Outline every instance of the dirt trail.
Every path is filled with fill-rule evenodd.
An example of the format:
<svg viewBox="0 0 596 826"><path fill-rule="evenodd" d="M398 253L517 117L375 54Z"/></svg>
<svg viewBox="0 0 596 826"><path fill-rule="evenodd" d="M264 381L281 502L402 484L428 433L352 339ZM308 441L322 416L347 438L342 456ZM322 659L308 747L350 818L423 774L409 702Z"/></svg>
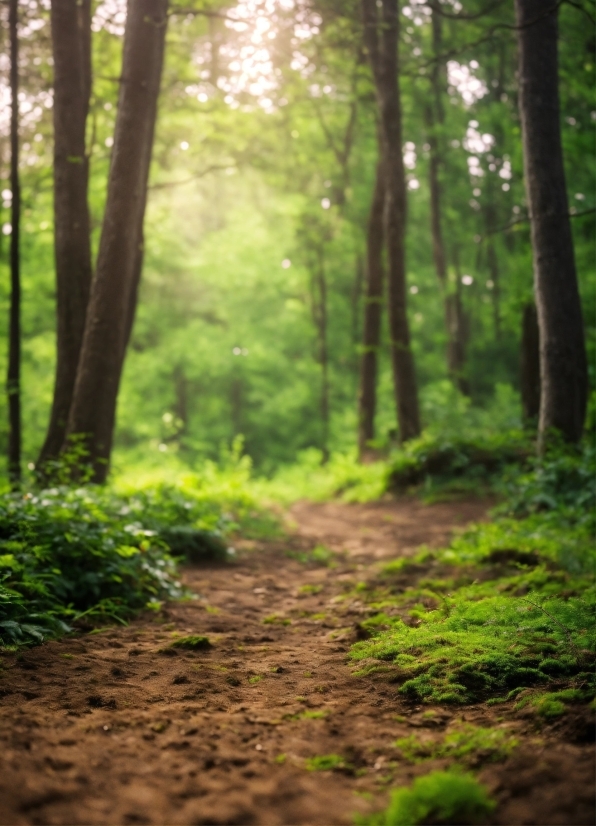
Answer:
<svg viewBox="0 0 596 826"><path fill-rule="evenodd" d="M363 607L355 600L335 600L351 584L363 580L377 560L412 552L418 545L445 543L453 529L485 515L485 506L478 502L424 506L414 500L364 506L300 504L292 510L296 535L283 545L241 546L234 565L187 569L184 579L200 598L167 606L159 615L145 615L129 625L42 646L17 657L4 655L0 672L0 824L350 824L355 812L370 812L386 802L386 787L403 784L443 763L410 766L393 746L395 739L422 730L442 730L456 718L496 726L508 723L525 739L507 762L483 769L480 775L500 801L494 824L592 824L593 748L568 741L551 731L537 736L532 722L500 707L437 708L432 718L421 708L404 703L390 683L355 677L345 657ZM207 634L213 645L210 650L182 652L168 647L177 635ZM309 757L338 754L351 766L339 771L308 771L304 763ZM318 544L326 545L336 556L336 567L317 566L296 558Z"/></svg>

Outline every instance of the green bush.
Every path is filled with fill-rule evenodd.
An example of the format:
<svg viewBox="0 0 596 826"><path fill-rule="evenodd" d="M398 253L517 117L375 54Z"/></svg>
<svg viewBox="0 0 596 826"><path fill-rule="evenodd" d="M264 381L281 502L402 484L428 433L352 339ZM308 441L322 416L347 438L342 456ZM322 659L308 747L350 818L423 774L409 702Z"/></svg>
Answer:
<svg viewBox="0 0 596 826"><path fill-rule="evenodd" d="M182 589L176 578L175 566L167 547L155 529L155 520L147 519L126 501L102 490L87 488L55 488L36 493L6 494L0 498L0 643L12 644L36 641L68 630L68 624L83 618L122 620L149 602L163 596L178 597Z"/></svg>
<svg viewBox="0 0 596 826"><path fill-rule="evenodd" d="M532 454L532 447L526 434L520 431L510 431L500 434L470 437L436 435L428 430L422 436L409 442L391 457L389 464L388 485L390 490L401 491L424 483L428 489L434 486L466 480L472 491L480 483L486 484L500 476L508 466L526 466Z"/></svg>
<svg viewBox="0 0 596 826"><path fill-rule="evenodd" d="M389 805L384 812L359 820L363 826L413 826L426 823L439 824L478 824L483 822L494 809L496 804L490 797L485 787L471 775L452 771L436 771L416 779L410 787L393 790Z"/></svg>

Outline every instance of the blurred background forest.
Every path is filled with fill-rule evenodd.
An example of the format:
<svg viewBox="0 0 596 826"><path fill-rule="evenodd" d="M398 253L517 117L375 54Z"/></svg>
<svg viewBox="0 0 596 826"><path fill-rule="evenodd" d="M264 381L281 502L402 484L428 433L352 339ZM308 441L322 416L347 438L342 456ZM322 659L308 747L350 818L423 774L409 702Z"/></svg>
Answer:
<svg viewBox="0 0 596 826"><path fill-rule="evenodd" d="M363 43L360 4L347 0L241 0L237 3L171 4L145 227L145 260L138 309L120 391L113 466L116 472L132 467L195 467L206 459L217 460L240 436L258 474L269 475L297 460L313 465L329 454L355 454L358 434L357 400L362 349L367 227L377 164L377 103ZM447 432L512 429L521 426L520 351L524 308L532 301L532 256L523 175L513 11L509 3L466 2L443 2L440 61L430 5L412 2L400 8L401 89L408 206L406 249L408 311L424 427ZM52 176L52 56L48 0L20 3L23 372L22 385L24 462L32 470L46 433L54 382L55 348L55 294ZM594 30L575 4L562 4L559 12L562 133L577 266L590 354L594 346L594 132ZM93 87L87 128L93 249L97 251L118 97L125 5L122 0L106 0L93 8ZM443 293L433 260L430 195L431 142L438 136L445 150L441 168L443 233L448 254L447 289L460 296L463 366L456 382L449 379ZM0 90L0 175L2 182L0 253L0 338L8 339L10 204L8 131L10 111L6 10L3 6ZM384 311L380 352L375 447L383 452L396 441L396 414ZM442 124L432 123L428 104L435 65L440 67ZM0 462L5 462L7 435L6 397L0 396ZM6 346L0 349L0 371L6 373Z"/></svg>

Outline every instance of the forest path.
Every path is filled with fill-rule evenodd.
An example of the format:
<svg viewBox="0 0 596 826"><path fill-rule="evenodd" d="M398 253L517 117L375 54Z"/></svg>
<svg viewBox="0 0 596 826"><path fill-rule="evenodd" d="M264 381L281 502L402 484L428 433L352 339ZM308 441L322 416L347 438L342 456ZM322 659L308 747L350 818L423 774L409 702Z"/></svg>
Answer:
<svg viewBox="0 0 596 826"><path fill-rule="evenodd" d="M372 573L378 560L412 552L420 543L443 544L455 528L486 515L486 504L476 501L424 506L413 499L367 505L298 503L292 510L293 535L282 543L242 543L233 565L187 568L184 581L200 598L168 605L157 615L142 615L129 626L50 643L26 652L21 657L5 656L0 674L0 824L350 824L356 812L368 812L384 804L387 785L402 785L444 762L411 766L392 745L396 738L443 728L456 718L484 725L501 725L503 712L482 706L435 709L435 716L404 702L386 681L355 677L345 656L364 608L357 598L337 599ZM482 770L481 776L501 801L492 823L591 823L586 791L592 787L590 749L554 739L536 741L527 719L510 724L527 739L506 763ZM203 652L169 648L180 635L207 634L213 647ZM307 771L306 760L321 755L339 755L346 763L334 771ZM311 551L322 544L332 553L315 552L327 565L317 564Z"/></svg>

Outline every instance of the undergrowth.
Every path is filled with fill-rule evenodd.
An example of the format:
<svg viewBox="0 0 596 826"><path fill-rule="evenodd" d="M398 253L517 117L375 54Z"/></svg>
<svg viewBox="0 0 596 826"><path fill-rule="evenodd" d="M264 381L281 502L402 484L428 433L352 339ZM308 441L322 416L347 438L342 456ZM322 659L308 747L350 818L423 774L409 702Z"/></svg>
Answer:
<svg viewBox="0 0 596 826"><path fill-rule="evenodd" d="M246 470L239 459L232 469L205 468L201 474L190 474L172 481L149 479L119 480L114 487L65 486L0 495L0 646L28 644L65 633L73 627L109 621L125 622L134 612L146 606L158 608L160 599L180 597L183 593L176 571L176 559L182 558L192 562L207 559L225 560L228 556L228 537L239 530L245 535L273 535L278 529L276 520L263 509L246 487Z"/></svg>

